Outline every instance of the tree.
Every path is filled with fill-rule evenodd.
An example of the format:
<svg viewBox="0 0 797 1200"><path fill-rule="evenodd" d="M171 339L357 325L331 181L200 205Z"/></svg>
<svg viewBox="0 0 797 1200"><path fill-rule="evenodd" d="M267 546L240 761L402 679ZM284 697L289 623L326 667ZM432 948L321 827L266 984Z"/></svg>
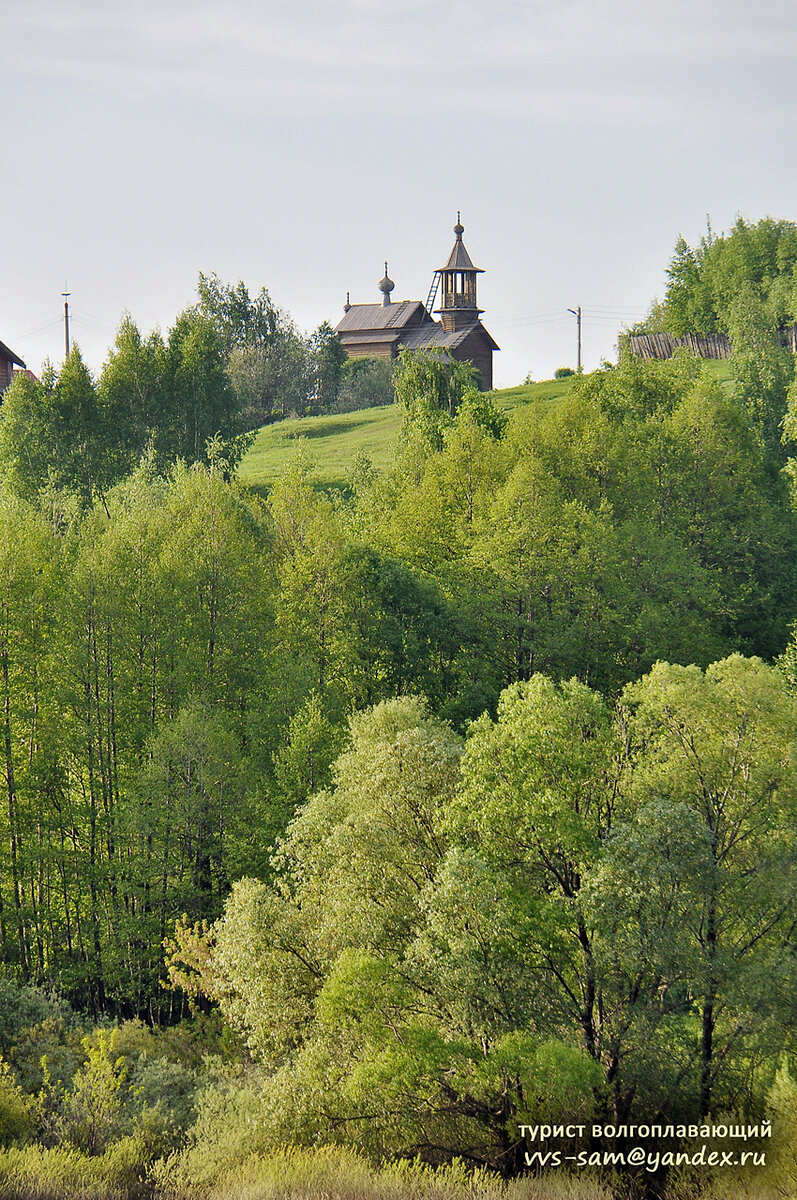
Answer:
<svg viewBox="0 0 797 1200"><path fill-rule="evenodd" d="M472 364L449 358L443 351L433 349L428 351L413 351L404 349L400 353L395 367L394 384L396 401L405 408L405 428L414 429L433 449L439 449L442 444L442 431L446 423L452 419L466 391L476 386L477 374Z"/></svg>
<svg viewBox="0 0 797 1200"><path fill-rule="evenodd" d="M218 916L231 882L239 872L239 848L247 822L244 779L246 762L240 745L223 716L200 701L190 701L150 739L137 783L138 803L129 806L123 826L129 839L140 838L144 852L130 859L125 871L130 873L131 892L139 898L136 937L146 952L152 953L181 912L196 920ZM156 954L152 966L157 977L159 962Z"/></svg>
<svg viewBox="0 0 797 1200"><path fill-rule="evenodd" d="M233 468L244 452L247 443L239 436L244 433L240 402L229 382L221 338L213 322L200 311L186 310L177 320L169 335L166 354L167 372L168 415L156 438L156 451L169 462L181 457L186 462L199 462L205 458L207 444L216 434L221 438L228 465Z"/></svg>
<svg viewBox="0 0 797 1200"><path fill-rule="evenodd" d="M768 329L780 329L795 320L795 270L797 266L797 224L766 217L753 224L740 216L729 233L716 237L710 227L696 247L689 247L683 238L679 238L668 271L669 283L663 304L656 309L653 319L674 335L719 331L733 335L733 311L741 292L748 291L761 304Z"/></svg>
<svg viewBox="0 0 797 1200"><path fill-rule="evenodd" d="M305 411L310 384L310 367L307 342L287 323L267 344L235 347L230 354L227 365L228 374L243 407L243 419L247 429L251 429L294 412L301 413Z"/></svg>
<svg viewBox="0 0 797 1200"><path fill-rule="evenodd" d="M59 483L75 487L85 502L89 503L95 491L101 495L113 481L113 472L109 459L96 388L76 344L63 365L54 388L53 401L57 416L57 434L56 477Z"/></svg>
<svg viewBox="0 0 797 1200"><path fill-rule="evenodd" d="M200 272L198 285L199 301L197 312L210 321L218 335L230 380L242 407L244 426L249 430L257 428L277 415L285 416L290 412L304 412L310 383L309 348L306 340L299 335L288 315L275 306L265 288L252 299L243 281L233 285L223 283L215 273L208 276Z"/></svg>
<svg viewBox="0 0 797 1200"><path fill-rule="evenodd" d="M445 815L457 778L460 742L413 697L382 704L350 720L351 744L335 765L333 788L314 797L294 819L275 859L279 873L273 887L244 880L235 888L222 920L213 928L210 958L201 968L208 988L260 1055L277 1068L267 1085L266 1137L278 1141L289 1127L295 1135L354 1140L376 1152L414 1152L435 1161L456 1152L511 1172L518 1156L517 1120L557 1102L569 1113L590 1112L594 1070L579 1049L541 1040L522 1027L529 997L516 1001L523 971L495 978L494 968L503 969L515 941L511 897L470 854L448 854Z"/></svg>
<svg viewBox="0 0 797 1200"><path fill-rule="evenodd" d="M690 248L683 237L678 237L672 261L666 271L669 281L663 307L666 329L676 337L689 333L709 333L716 329L716 315L713 310L711 292L704 278L704 263L709 243L704 239L697 248Z"/></svg>
<svg viewBox="0 0 797 1200"><path fill-rule="evenodd" d="M628 690L614 719L599 698L572 684L557 688L539 676L504 693L496 724L483 718L468 743L463 763L464 788L452 814L456 836L511 881L515 906L514 925L533 990L535 1019L564 1036L578 1028L582 1046L601 1068L615 1120L624 1120L632 1110L696 1116L750 1102L770 1076L755 1073L768 1060L770 1069L790 1035L790 1021L770 983L782 979L781 996L790 994L793 966L789 949L797 898L791 869L797 849L792 832L797 780L790 752L797 710L779 674L759 661L732 656L705 671L662 664Z"/></svg>
<svg viewBox="0 0 797 1200"><path fill-rule="evenodd" d="M335 406L336 411L347 412L382 405L392 404L395 399L393 384L393 363L388 359L363 357L348 359L344 366L337 400Z"/></svg>
<svg viewBox="0 0 797 1200"><path fill-rule="evenodd" d="M16 963L25 979L44 978L50 964L46 948L51 932L60 926L59 902L54 894L58 863L57 773L53 766L48 734L55 715L53 700L57 685L51 674L55 608L63 600L61 548L39 513L18 498L0 494L0 692L3 798L0 820L2 883L0 890L0 936L4 960Z"/></svg>
<svg viewBox="0 0 797 1200"><path fill-rule="evenodd" d="M346 569L346 539L330 502L313 490L311 468L301 448L273 487L268 503L275 529L276 566L279 589L276 620L287 669L297 682L303 696L315 690L344 696L350 677L352 643L350 613L351 594Z"/></svg>
<svg viewBox="0 0 797 1200"><path fill-rule="evenodd" d="M93 380L76 345L57 374L49 375L45 384L20 374L6 392L0 414L0 456L8 483L22 496L33 500L48 487L72 490L86 506L95 495L102 496L114 480L112 456L109 452L107 433Z"/></svg>
<svg viewBox="0 0 797 1200"><path fill-rule="evenodd" d="M0 465L5 483L13 492L29 501L33 501L46 486L51 477L53 448L56 443L57 418L52 393L39 381L20 371L3 395L3 402L0 408Z"/></svg>
<svg viewBox="0 0 797 1200"><path fill-rule="evenodd" d="M324 322L311 337L309 345L314 377L313 387L314 399L314 407L320 412L329 412L334 408L337 402L345 365L348 361L348 355L339 338L328 323Z"/></svg>
<svg viewBox="0 0 797 1200"><path fill-rule="evenodd" d="M736 398L746 409L774 476L781 469L785 457L782 439L789 387L794 375L793 356L780 344L777 331L770 323L761 300L757 298L751 284L742 284L729 306L728 327L733 346L732 366L736 384Z"/></svg>
<svg viewBox="0 0 797 1200"><path fill-rule="evenodd" d="M262 346L269 344L278 333L285 319L283 314L273 303L267 290L263 287L256 297L250 298L248 289L242 280L235 285L223 283L215 272L208 275L199 272L197 291L199 296L198 311L212 323L218 334L224 354L228 357L235 348Z"/></svg>
<svg viewBox="0 0 797 1200"><path fill-rule="evenodd" d="M776 1062L783 1044L783 1021L789 1022L779 1000L793 989L792 942L797 900L793 869L797 850L794 833L797 781L792 752L797 726L797 706L778 672L757 660L733 656L701 673L696 669L659 664L644 680L628 689L625 698L632 731L633 789L640 800L670 807L672 829L684 821L693 832L691 863L680 863L678 912L672 924L684 946L684 985L699 1024L698 1093L700 1115L706 1115L718 1103L728 1108L739 1102L753 1063L768 1058ZM650 896L654 908L662 896Z"/></svg>
<svg viewBox="0 0 797 1200"><path fill-rule="evenodd" d="M133 470L150 445L161 441L165 432L161 426L170 409L166 355L163 339L157 330L144 339L128 313L122 319L114 345L101 373L98 389L105 427L108 451L113 463L113 474L118 479Z"/></svg>
<svg viewBox="0 0 797 1200"><path fill-rule="evenodd" d="M455 783L460 749L459 740L414 697L382 703L350 720L350 746L337 760L332 790L319 792L294 818L278 851L279 877L274 887L244 879L235 889L221 922L215 927L212 966L219 998L230 1018L248 1033L253 1044L267 1054L295 1041L312 1011L312 1000L336 956L347 947L366 947L383 956L400 950L413 933L425 884L432 878L443 849L435 816Z"/></svg>

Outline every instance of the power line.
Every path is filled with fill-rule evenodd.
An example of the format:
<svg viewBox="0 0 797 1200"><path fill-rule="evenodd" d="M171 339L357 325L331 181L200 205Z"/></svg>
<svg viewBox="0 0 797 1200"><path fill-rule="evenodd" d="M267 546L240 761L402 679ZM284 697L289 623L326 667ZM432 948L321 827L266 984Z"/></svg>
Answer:
<svg viewBox="0 0 797 1200"><path fill-rule="evenodd" d="M84 318L104 327L110 329L114 329L114 325L106 319L87 312L81 309L72 308L73 315L76 313Z"/></svg>
<svg viewBox="0 0 797 1200"><path fill-rule="evenodd" d="M522 316L513 316L491 321L490 323L494 325L501 325L509 323L537 323L535 322L561 317L562 313L562 309L555 309L529 314Z"/></svg>
<svg viewBox="0 0 797 1200"><path fill-rule="evenodd" d="M538 319L526 319L522 318L508 319L501 321L490 322L492 326L507 328L517 328L551 324L567 320L566 314L562 313L558 316Z"/></svg>
<svg viewBox="0 0 797 1200"><path fill-rule="evenodd" d="M11 336L12 342L20 342L44 332L62 323L62 317L59 316L42 325L29 329L25 331L16 333Z"/></svg>

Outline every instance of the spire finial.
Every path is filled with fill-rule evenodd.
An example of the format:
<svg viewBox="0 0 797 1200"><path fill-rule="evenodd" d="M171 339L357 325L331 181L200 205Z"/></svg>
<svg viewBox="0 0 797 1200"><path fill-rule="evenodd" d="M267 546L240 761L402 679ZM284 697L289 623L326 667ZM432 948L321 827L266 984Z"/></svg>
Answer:
<svg viewBox="0 0 797 1200"><path fill-rule="evenodd" d="M351 306L350 299L350 293L351 292L347 291L346 296L346 302L344 306L344 312L346 313L350 310Z"/></svg>
<svg viewBox="0 0 797 1200"><path fill-rule="evenodd" d="M458 209L457 216L457 222L454 228L455 235L458 241L462 241L462 235L464 231L464 227L461 222L461 214Z"/></svg>

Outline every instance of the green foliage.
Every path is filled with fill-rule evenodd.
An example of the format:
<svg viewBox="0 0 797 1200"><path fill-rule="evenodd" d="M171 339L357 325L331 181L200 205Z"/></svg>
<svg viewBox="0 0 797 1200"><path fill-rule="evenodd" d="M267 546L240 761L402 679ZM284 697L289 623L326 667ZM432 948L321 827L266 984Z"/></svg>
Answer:
<svg viewBox="0 0 797 1200"><path fill-rule="evenodd" d="M214 990L232 1021L249 1033L252 1044L270 1054L293 1040L309 1015L324 973L322 963L349 945L361 942L384 953L401 946L411 931L424 885L431 877L442 850L432 817L455 781L460 745L448 728L430 716L419 699L385 702L350 721L351 747L337 760L334 790L317 794L294 818L277 854L283 885L275 889L245 879L235 887L222 922L216 927L213 956ZM273 978L257 979L263 952L273 964ZM379 916L373 910L372 898L379 897Z"/></svg>
<svg viewBox="0 0 797 1200"><path fill-rule="evenodd" d="M770 216L752 224L740 216L729 234L717 237L709 229L696 248L689 247L682 237L678 239L673 259L667 272L670 281L662 307L664 324L668 332L678 336L688 333L706 333L719 330L733 335L733 309L740 294L747 289L761 303L768 329L776 329L793 322L797 316L794 302L795 272L797 265L797 226L788 221L775 221Z"/></svg>
<svg viewBox="0 0 797 1200"><path fill-rule="evenodd" d="M614 689L648 669L658 657L705 663L736 646L770 656L785 644L792 605L794 527L782 478L773 478L771 457L754 422L688 355L666 363L646 363L628 356L613 367L579 379L557 403L518 410L505 432L473 419L469 397L435 452L416 432L404 445L396 467L357 491L356 522L374 545L437 582L451 613L450 631L455 649L448 685L452 715L477 716L507 683L541 670L564 679L574 674L604 689ZM465 701L477 678L481 694ZM490 397L473 397L481 405L492 406Z"/></svg>
<svg viewBox="0 0 797 1200"><path fill-rule="evenodd" d="M14 1200L22 1196L39 1200L140 1200L146 1192L142 1183L144 1168L138 1146L129 1139L115 1144L105 1155L89 1158L71 1147L46 1148L36 1145L0 1151L0 1196Z"/></svg>
<svg viewBox="0 0 797 1200"><path fill-rule="evenodd" d="M22 502L6 498L0 504L0 544L3 635L0 641L5 713L4 762L5 816L0 828L3 912L0 933L5 960L16 962L26 980L56 979L82 1003L104 1004L108 995L135 997L136 1011L165 1002L152 989L161 968L159 942L183 907L219 909L227 875L253 863L248 803L258 784L241 793L239 747L261 712L255 688L268 620L266 541L251 509L209 470L178 472L170 485L147 479L145 471L107 496L107 511L93 512L70 536L55 536ZM163 814L178 807L175 779L186 762L198 769L188 793L180 791L181 833L178 837ZM220 837L207 831L223 811L227 837L222 864Z"/></svg>
<svg viewBox="0 0 797 1200"><path fill-rule="evenodd" d="M1 951L30 980L57 980L78 1004L158 1016L175 1003L155 987L162 974L160 943L183 911L193 920L218 916L231 883L242 874L271 877L270 846L292 813L320 786L324 786L349 711L409 691L421 692L460 726L494 708L501 687L539 671L617 690L662 656L704 663L735 644L769 654L781 651L794 616L793 521L750 420L688 359L649 365L623 359L618 366L581 379L558 402L525 409L508 425L494 397L467 391L437 450L409 468L404 456L389 473L362 466L351 498L334 503L318 492L306 457L299 456L275 488L265 511L225 481L217 443L210 468L178 469L165 481L150 460L80 518L49 490L45 517L15 498L0 502L0 666L5 663L4 814L0 827ZM45 1036L55 1076L66 1080L75 1068L69 1038L54 1027ZM26 1050L28 1076L39 1069Z"/></svg>
<svg viewBox="0 0 797 1200"><path fill-rule="evenodd" d="M113 436L108 436L106 449L114 475L118 478L135 468L150 443L154 443L156 432L170 406L168 364L163 338L157 330L144 339L130 316L126 315L122 320L114 345L104 366L98 388L107 426ZM161 453L167 449L161 444Z"/></svg>
<svg viewBox="0 0 797 1200"><path fill-rule="evenodd" d="M242 406L242 422L247 430L253 430L266 423L305 410L309 384L309 366L306 342L293 328L286 328L265 347L259 345L234 347L227 362L228 375Z"/></svg>
<svg viewBox="0 0 797 1200"><path fill-rule="evenodd" d="M678 237L672 262L666 272L669 280L666 296L660 310L656 315L657 323L663 324L667 331L678 337L691 332L714 332L717 327L717 316L714 310L710 284L704 279L704 260L712 242L704 238L697 249L690 248L683 237Z"/></svg>
<svg viewBox="0 0 797 1200"><path fill-rule="evenodd" d="M465 391L461 399L457 415L460 427L469 423L478 427L498 441L503 436L508 426L508 418L506 414L497 408L491 394L477 391L473 389Z"/></svg>
<svg viewBox="0 0 797 1200"><path fill-rule="evenodd" d="M234 469L247 446L240 402L229 382L219 334L210 319L194 308L179 316L165 344L158 332L144 340L129 316L124 317L114 345L96 386L75 346L58 375L45 384L21 375L5 397L0 414L0 467L10 489L32 502L53 489L73 491L86 508L96 497L104 502L108 489L134 469L143 457L164 472L179 459L187 462L208 461L208 443L217 438L228 470Z"/></svg>
<svg viewBox="0 0 797 1200"><path fill-rule="evenodd" d="M330 769L342 747L343 732L340 726L335 724L324 711L322 698L314 691L292 717L276 756L274 773L276 781L283 794L286 806L291 812L305 803L313 793L320 790L330 782Z"/></svg>
<svg viewBox="0 0 797 1200"><path fill-rule="evenodd" d="M414 441L418 442L420 448L440 449L444 430L453 417L466 391L475 388L476 373L471 364L448 358L444 352L401 350L394 371L394 388L396 400L406 410L402 434L411 454Z"/></svg>
<svg viewBox="0 0 797 1200"><path fill-rule="evenodd" d="M510 1172L520 1165L517 1124L542 1120L697 1118L718 1107L733 1111L760 1103L780 1055L790 1045L789 998L795 981L789 946L797 899L790 873L797 781L791 750L797 730L797 708L780 674L759 661L733 656L705 671L660 664L612 706L576 680L560 685L539 675L504 692L495 722L485 715L470 729L457 788L458 745L412 699L381 705L351 721L351 747L337 761L332 790L315 795L294 819L276 857L274 884L240 883L215 929L205 977L228 1017L241 1028L271 1071L262 1084L260 1130L266 1149L288 1136L354 1142L380 1157L412 1146L435 1162L467 1143L477 1159Z"/></svg>
<svg viewBox="0 0 797 1200"><path fill-rule="evenodd" d="M88 1057L74 1077L72 1089L65 1097L61 1123L62 1136L68 1144L90 1156L103 1153L121 1135L123 1108L121 1094L125 1079L124 1059L112 1057L112 1034L100 1030L94 1037L83 1040Z"/></svg>
<svg viewBox="0 0 797 1200"><path fill-rule="evenodd" d="M242 280L235 285L224 284L215 273L208 276L200 273L198 286L199 300L197 311L210 321L219 337L228 375L242 410L241 419L244 428L250 430L287 413L304 411L309 386L310 368L307 345L287 315L276 307L265 289L252 299Z"/></svg>
<svg viewBox="0 0 797 1200"><path fill-rule="evenodd" d="M389 359L364 357L347 359L344 365L337 399L334 407L336 412L349 412L378 406L389 405L394 402L393 377L393 362Z"/></svg>
<svg viewBox="0 0 797 1200"><path fill-rule="evenodd" d="M340 460L341 491L326 495L302 445L262 503L228 478L241 451L242 405L280 407L264 381L293 336L269 299L201 277L199 301L165 338L143 338L127 318L97 388L77 355L40 385L25 376L7 392L0 429L7 490L0 497L0 954L10 970L0 978L0 1096L6 1142L40 1138L54 1153L14 1160L45 1179L59 1142L76 1149L60 1162L65 1179L139 1192L156 1157L176 1155L155 1173L164 1187L221 1189L224 1173L256 1182L259 1161L287 1142L355 1144L373 1159L409 1155L437 1164L462 1154L509 1175L524 1167L521 1122L692 1118L710 1111L790 1111L790 1086L778 1069L793 1051L795 815L793 645L776 671L733 650L779 655L795 622L797 525L780 465L795 431L784 401L792 363L771 337L771 314L786 292L751 271L726 303L735 343L735 394L684 354L663 365L626 358L589 376L507 396L475 392L460 363L403 358L405 433L394 461L369 453L367 413L346 417L359 456ZM316 341L320 393L367 369L343 362L328 329ZM171 1025L189 1005L197 1014L194 1034L109 1023L108 1013ZM52 997L54 983L91 1019ZM165 939L172 990L161 988ZM682 279L698 267L683 250ZM340 428L341 416L303 430Z"/></svg>
<svg viewBox="0 0 797 1200"><path fill-rule="evenodd" d="M414 699L378 705L351 721L351 747L337 760L332 791L314 796L292 823L275 861L278 874L274 887L245 881L238 885L215 932L208 982L229 1018L247 1032L251 1045L274 1064L292 1051L292 1058L267 1087L264 1103L281 1098L272 1118L263 1118L264 1136L277 1142L286 1131L285 1120L339 1138L353 1136L376 1152L388 1152L422 1137L453 1151L461 1138L488 1137L488 1160L512 1159L515 1121L540 1110L555 1092L567 1111L591 1111L595 1072L578 1048L543 1043L517 1030L518 1011L507 1015L508 979L495 995L483 992L494 972L484 957L487 952L503 965L511 953L501 919L512 920L507 898L496 910L489 879L483 896L476 863L447 852L444 813L453 796L459 757L458 740ZM440 941L457 930L465 944L478 937L482 952L471 955L453 944L448 955ZM319 1103L333 1116L332 1123L318 1111ZM445 896L460 903L451 913Z"/></svg>
<svg viewBox="0 0 797 1200"><path fill-rule="evenodd" d="M22 1091L9 1064L0 1058L0 1144L4 1147L23 1144L29 1140L34 1130L33 1106L29 1098Z"/></svg>
<svg viewBox="0 0 797 1200"><path fill-rule="evenodd" d="M53 468L52 449L56 436L56 413L51 392L41 383L20 372L15 377L3 395L3 402L0 411L0 462L7 485L15 494L32 502L50 480L50 472Z"/></svg>
<svg viewBox="0 0 797 1200"><path fill-rule="evenodd" d="M719 331L729 335L733 348L733 372L737 382L736 398L749 415L753 427L768 456L774 475L784 463L781 442L787 405L786 393L794 373L793 357L782 344L781 332L797 320L797 225L767 217L752 225L740 216L729 235L717 238L709 231L696 248L691 248L680 237L668 274L670 280L665 300L642 330L654 332L653 324L676 336Z"/></svg>
<svg viewBox="0 0 797 1200"><path fill-rule="evenodd" d="M786 428L784 419L787 409L789 388L794 375L794 356L774 338L764 303L757 298L751 286L747 283L739 291L731 304L728 321L733 347L732 365L736 382L735 396L750 415L751 423L775 470L783 465L782 437Z"/></svg>
<svg viewBox="0 0 797 1200"><path fill-rule="evenodd" d="M229 444L230 438L243 431L238 401L228 379L223 354L223 344L215 323L199 311L186 310L178 319L170 332L167 350L167 368L169 375L169 403L167 419L156 440L156 449L170 461L180 458L188 462L200 461L203 457L207 442L218 433Z"/></svg>
<svg viewBox="0 0 797 1200"><path fill-rule="evenodd" d="M760 662L735 656L709 668L703 676L697 669L658 665L645 680L626 691L638 744L634 749L636 785L646 800L667 798L671 828L680 828L683 841L675 872L669 871L662 896L652 896L654 913L666 911L675 885L684 908L674 924L680 934L680 964L691 963L690 982L701 1021L700 1112L709 1112L720 1078L729 1092L720 1101L730 1109L738 1099L733 1090L744 1086L744 1038L748 1056L776 1053L782 1044L781 1011L771 992L773 980L790 976L782 955L790 938L790 916L797 896L788 872L795 850L792 836L797 790L792 751L797 725L797 708L776 671ZM732 1046L741 1061L735 1079Z"/></svg>
<svg viewBox="0 0 797 1200"><path fill-rule="evenodd" d="M19 1039L27 1028L39 1026L47 1020L62 1022L68 1025L74 1023L75 1015L68 1004L60 997L35 986L21 982L9 973L3 972L0 976L0 1053L6 1060L12 1055Z"/></svg>
<svg viewBox="0 0 797 1200"><path fill-rule="evenodd" d="M258 1118L251 1116L247 1137L242 1136L243 1121L237 1126L238 1142L228 1133L226 1137L220 1124L210 1125L182 1157L168 1160L156 1173L157 1184L174 1200L198 1200L200 1195L211 1200L244 1200L248 1197L276 1195L317 1200L329 1195L330 1187L339 1200L463 1200L560 1200L609 1200L611 1192L590 1173L580 1172L577 1178L560 1171L541 1179L528 1178L506 1181L488 1171L472 1171L461 1161L435 1169L416 1161L401 1159L375 1166L357 1150L327 1145L310 1150L289 1146L265 1153L251 1152L252 1128Z"/></svg>
<svg viewBox="0 0 797 1200"><path fill-rule="evenodd" d="M103 450L104 432L103 415L92 378L76 346L49 387L20 373L5 394L0 416L0 465L9 485L22 497L33 501L48 485L57 489L73 489L85 504L96 494L102 495L112 480L112 468Z"/></svg>
<svg viewBox="0 0 797 1200"><path fill-rule="evenodd" d="M146 838L151 850L131 871L133 888L142 895L142 904L147 891L158 880L163 890L169 889L171 906L197 919L216 914L232 880L239 872L234 849L248 825L241 747L222 715L211 710L205 702L193 700L180 710L169 724L151 738L145 749L145 763L140 781L140 802L128 814L130 837L137 834ZM155 848L164 848L161 855L154 854Z"/></svg>
<svg viewBox="0 0 797 1200"><path fill-rule="evenodd" d="M323 322L311 337L309 343L310 354L313 366L312 405L315 410L324 412L333 411L336 407L343 377L344 367L348 360L348 355L338 336L327 322Z"/></svg>
<svg viewBox="0 0 797 1200"><path fill-rule="evenodd" d="M243 280L234 285L223 283L215 272L209 275L199 272L197 291L199 296L198 311L212 322L219 335L224 353L228 355L236 348L268 345L278 333L284 321L284 315L275 307L267 290L263 287L257 297L251 298Z"/></svg>

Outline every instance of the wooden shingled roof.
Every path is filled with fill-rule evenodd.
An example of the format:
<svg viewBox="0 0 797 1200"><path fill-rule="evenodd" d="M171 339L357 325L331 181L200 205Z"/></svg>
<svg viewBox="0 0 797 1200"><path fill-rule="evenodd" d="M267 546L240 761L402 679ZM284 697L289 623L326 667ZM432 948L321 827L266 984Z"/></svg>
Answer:
<svg viewBox="0 0 797 1200"><path fill-rule="evenodd" d="M447 262L441 270L473 271L477 273L484 273L483 269L475 267L466 248L460 237L458 237L453 247Z"/></svg>
<svg viewBox="0 0 797 1200"><path fill-rule="evenodd" d="M363 304L351 305L336 328L337 333L355 332L367 330L399 330L418 317L429 319L424 307L420 301L402 301L385 305L377 304Z"/></svg>
<svg viewBox="0 0 797 1200"><path fill-rule="evenodd" d="M481 322L475 322L458 331L446 332L440 323L432 322L425 325L410 329L401 335L400 343L409 349L419 349L437 346L446 349L455 349L461 344L477 329L492 349L499 348Z"/></svg>

